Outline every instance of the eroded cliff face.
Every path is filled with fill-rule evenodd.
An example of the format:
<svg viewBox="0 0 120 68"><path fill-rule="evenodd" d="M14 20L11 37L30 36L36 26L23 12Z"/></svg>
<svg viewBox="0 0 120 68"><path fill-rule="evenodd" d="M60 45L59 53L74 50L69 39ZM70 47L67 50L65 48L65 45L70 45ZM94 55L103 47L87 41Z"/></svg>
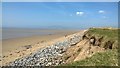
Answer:
<svg viewBox="0 0 120 68"><path fill-rule="evenodd" d="M117 43L118 45L118 40L112 40L108 38L105 36L97 34L92 34L87 31L83 34L82 39L80 42L73 46L68 49L68 53L67 50L65 55L64 55L66 59L64 60L66 60L66 64L68 64L72 62L77 61L83 60L89 57L93 57L91 56L99 52L104 52L109 49L113 50L111 49L117 49L118 47Z"/></svg>
<svg viewBox="0 0 120 68"><path fill-rule="evenodd" d="M89 32L85 32L83 36L83 41L84 39L89 40L90 45L94 46L98 46L105 49L117 49L119 47L116 45L118 42L118 40L112 40L108 38L106 38L106 36L99 35L95 34L90 34Z"/></svg>
<svg viewBox="0 0 120 68"><path fill-rule="evenodd" d="M105 48L99 46L101 45L99 44L103 43L99 41L99 42L95 40L99 40L93 36L91 37L89 36L88 38L85 33L82 37L82 40L80 42L73 46L68 48L64 55L65 56L64 60L65 58L65 63L68 64L72 62L77 61L83 60L87 58L92 56L93 55L98 52L104 52L105 50Z"/></svg>

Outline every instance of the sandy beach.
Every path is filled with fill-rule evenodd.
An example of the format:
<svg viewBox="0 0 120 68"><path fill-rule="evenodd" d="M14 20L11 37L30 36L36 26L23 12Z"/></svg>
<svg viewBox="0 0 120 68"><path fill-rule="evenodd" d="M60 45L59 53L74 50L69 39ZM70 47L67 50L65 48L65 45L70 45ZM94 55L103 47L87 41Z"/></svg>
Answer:
<svg viewBox="0 0 120 68"><path fill-rule="evenodd" d="M7 0L0 3L1 7L1 15L0 42L0 68L6 66L10 67L23 66L50 66L50 68L52 68L52 66L118 66L119 52L118 54L119 44L118 35L120 27L118 27L118 15L119 10L118 9L120 5L117 0L109 2L102 1L98 2L89 1L85 0L84 2L78 2L78 0L69 0L71 1L65 0L66 1L60 0L51 0L53 1L45 0L47 1L42 0L39 2L32 0L27 0L23 2L21 1L15 0L9 1Z"/></svg>
<svg viewBox="0 0 120 68"><path fill-rule="evenodd" d="M4 65L5 65L5 64L14 60L18 58L23 57L30 54L31 53L35 53L33 52L37 51L37 49L42 48L49 46L49 44L51 44L60 39L57 38L61 38L68 35L73 34L79 31L77 30L74 31L74 30L69 31L71 30L66 31L68 30L61 30L59 31L55 30L57 31L53 31L57 33L54 34L42 35L31 36L27 37L16 38L8 39L3 39L2 44L2 55L3 59L1 60L5 61L1 63ZM31 48L28 48L28 49L25 47L29 46L29 44Z"/></svg>
<svg viewBox="0 0 120 68"><path fill-rule="evenodd" d="M93 55L97 53L101 53L106 52L106 50L105 48L98 45L98 41L94 41L97 43L93 44L91 42L91 37L88 36L93 36L89 34L87 33L91 30L80 30L78 31L63 31L58 33L45 35L39 36L33 36L29 37L17 38L7 40L3 40L3 50L2 63L3 66L25 66L41 66L39 65L48 66L53 65L68 64L72 62L81 61L87 58L89 58L93 56ZM8 40L9 42L10 43L6 45L6 48L4 45L6 41L6 44ZM92 37L94 37L98 40L99 38L95 36ZM14 42L14 48L12 45ZM11 46L9 45L11 42ZM107 46L109 45L104 45ZM101 36L100 38L102 38ZM21 39L21 43L20 41Z"/></svg>

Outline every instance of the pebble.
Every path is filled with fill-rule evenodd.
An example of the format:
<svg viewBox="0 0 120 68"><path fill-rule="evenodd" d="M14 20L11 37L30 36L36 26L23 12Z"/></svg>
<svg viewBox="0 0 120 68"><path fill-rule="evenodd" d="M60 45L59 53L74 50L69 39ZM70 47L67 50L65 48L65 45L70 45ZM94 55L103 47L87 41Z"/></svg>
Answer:
<svg viewBox="0 0 120 68"><path fill-rule="evenodd" d="M58 65L66 63L61 59L57 58L60 57L62 57L64 52L66 52L67 48L68 48L72 45L76 44L77 43L82 39L82 35L80 34L74 34L71 36L67 36L65 40L57 42L54 44L48 47L43 49L39 49L37 52L33 53L32 53L28 56L16 59L16 60L8 64L8 66L45 66ZM32 47L29 45L25 47L28 48L28 49Z"/></svg>
<svg viewBox="0 0 120 68"><path fill-rule="evenodd" d="M7 57L5 56L1 57L3 58Z"/></svg>
<svg viewBox="0 0 120 68"><path fill-rule="evenodd" d="M10 55L12 55L11 53Z"/></svg>

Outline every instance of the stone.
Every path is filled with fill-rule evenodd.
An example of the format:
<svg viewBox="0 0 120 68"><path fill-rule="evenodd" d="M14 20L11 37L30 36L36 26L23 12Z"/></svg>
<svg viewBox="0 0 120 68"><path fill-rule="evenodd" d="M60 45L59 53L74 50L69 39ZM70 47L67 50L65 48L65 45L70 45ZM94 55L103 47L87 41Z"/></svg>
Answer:
<svg viewBox="0 0 120 68"><path fill-rule="evenodd" d="M27 49L29 49L33 47L30 45L25 45L27 46L23 46Z"/></svg>
<svg viewBox="0 0 120 68"><path fill-rule="evenodd" d="M8 65L15 66L13 65L19 66L17 65L24 66L22 65L27 66L48 66L55 65L64 64L64 60L63 62L62 58L60 59L57 58L60 57L62 57L64 52L66 52L67 48L68 48L72 45L74 45L79 42L82 38L81 39L81 35L77 34L75 34L71 36L67 36L65 40L59 41L54 44L53 44L50 46L43 49L39 49L37 52L33 53L32 53L28 56L17 59L13 62ZM26 49L28 49L33 47L31 45L27 45L26 47L25 45Z"/></svg>

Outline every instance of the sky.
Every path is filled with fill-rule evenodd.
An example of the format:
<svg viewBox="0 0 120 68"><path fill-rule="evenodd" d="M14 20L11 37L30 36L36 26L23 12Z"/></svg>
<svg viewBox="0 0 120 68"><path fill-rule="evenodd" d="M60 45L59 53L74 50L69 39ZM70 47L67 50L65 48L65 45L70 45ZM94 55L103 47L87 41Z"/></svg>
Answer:
<svg viewBox="0 0 120 68"><path fill-rule="evenodd" d="M116 2L120 1L120 0L2 0L2 2Z"/></svg>
<svg viewBox="0 0 120 68"><path fill-rule="evenodd" d="M10 27L27 28L65 28L78 29L82 28L99 27L103 27L107 26L116 27L118 26L118 6L117 2L3 2L2 5L2 26L5 27Z"/></svg>

